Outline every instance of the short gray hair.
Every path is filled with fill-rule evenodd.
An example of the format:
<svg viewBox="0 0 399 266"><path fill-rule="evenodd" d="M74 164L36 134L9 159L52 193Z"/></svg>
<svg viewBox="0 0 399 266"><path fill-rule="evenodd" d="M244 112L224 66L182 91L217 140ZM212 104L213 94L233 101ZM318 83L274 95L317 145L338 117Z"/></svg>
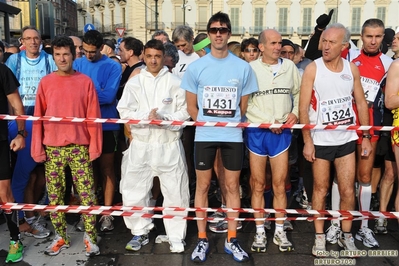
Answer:
<svg viewBox="0 0 399 266"><path fill-rule="evenodd" d="M349 43L351 35L350 31L342 24L340 23L333 23L335 24L330 24L326 29L326 30L331 28L340 29L344 31L344 36L343 41L344 45L345 43Z"/></svg>
<svg viewBox="0 0 399 266"><path fill-rule="evenodd" d="M192 29L188 26L182 25L180 25L176 27L172 34L172 41L175 43L179 41L181 39L183 39L188 42L192 42L194 38L194 33Z"/></svg>

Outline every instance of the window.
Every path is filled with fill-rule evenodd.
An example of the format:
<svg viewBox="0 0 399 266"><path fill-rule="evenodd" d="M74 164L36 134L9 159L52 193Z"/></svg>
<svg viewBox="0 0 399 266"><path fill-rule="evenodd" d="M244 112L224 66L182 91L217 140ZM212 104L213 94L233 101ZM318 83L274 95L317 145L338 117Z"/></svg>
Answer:
<svg viewBox="0 0 399 266"><path fill-rule="evenodd" d="M384 22L385 25L386 11L386 7L378 7L377 10L377 18Z"/></svg>
<svg viewBox="0 0 399 266"><path fill-rule="evenodd" d="M361 8L359 7L353 7L352 12L351 29L351 33L354 34L359 34L361 30Z"/></svg>
<svg viewBox="0 0 399 266"><path fill-rule="evenodd" d="M304 28L311 27L312 25L312 8L304 8L303 11L303 20L302 24Z"/></svg>
<svg viewBox="0 0 399 266"><path fill-rule="evenodd" d="M334 9L334 11L331 19L330 24L337 23L337 20L338 12L337 8L332 8L328 8L328 10L327 14L329 14L329 12L333 9Z"/></svg>
<svg viewBox="0 0 399 266"><path fill-rule="evenodd" d="M255 11L254 18L254 22L255 32L259 33L260 32L262 31L264 26L263 17L264 8L255 8L254 11Z"/></svg>
<svg viewBox="0 0 399 266"><path fill-rule="evenodd" d="M230 17L232 29L232 33L237 33L239 30L239 8L237 7L232 7L230 10Z"/></svg>
<svg viewBox="0 0 399 266"><path fill-rule="evenodd" d="M279 20L278 25L280 29L281 30L282 30L287 28L288 12L288 8L279 8Z"/></svg>

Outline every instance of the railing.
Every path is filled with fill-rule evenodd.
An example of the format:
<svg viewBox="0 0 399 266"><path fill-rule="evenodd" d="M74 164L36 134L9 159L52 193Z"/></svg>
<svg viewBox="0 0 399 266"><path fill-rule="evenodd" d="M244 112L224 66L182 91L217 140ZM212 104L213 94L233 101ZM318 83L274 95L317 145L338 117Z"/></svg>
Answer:
<svg viewBox="0 0 399 266"><path fill-rule="evenodd" d="M293 33L293 27L286 26L283 26L279 27L275 27L273 28L281 34L284 35L292 35Z"/></svg>
<svg viewBox="0 0 399 266"><path fill-rule="evenodd" d="M147 22L146 25L147 30L164 30L165 28L165 23L161 22L158 22L156 25L156 22Z"/></svg>
<svg viewBox="0 0 399 266"><path fill-rule="evenodd" d="M231 32L232 30L232 35L244 35L245 33L245 28L241 26L232 26Z"/></svg>
<svg viewBox="0 0 399 266"><path fill-rule="evenodd" d="M265 29L267 29L267 27L261 26L256 26L254 27L249 27L249 34L254 35L259 35L261 31L262 32Z"/></svg>
<svg viewBox="0 0 399 266"><path fill-rule="evenodd" d="M200 31L206 31L207 29L207 22L196 22L195 25L195 30Z"/></svg>
<svg viewBox="0 0 399 266"><path fill-rule="evenodd" d="M179 22L171 22L171 29L174 30L177 26L184 25L188 26L190 25L186 22L187 23Z"/></svg>
<svg viewBox="0 0 399 266"><path fill-rule="evenodd" d="M313 31L313 27L309 26L305 26L307 27L298 27L297 30L297 34L300 35L310 35Z"/></svg>

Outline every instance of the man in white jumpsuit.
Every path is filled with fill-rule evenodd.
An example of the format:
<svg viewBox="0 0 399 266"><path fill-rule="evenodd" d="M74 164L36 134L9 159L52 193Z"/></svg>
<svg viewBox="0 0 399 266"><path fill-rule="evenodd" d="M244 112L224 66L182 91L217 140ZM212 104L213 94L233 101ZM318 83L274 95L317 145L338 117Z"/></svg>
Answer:
<svg viewBox="0 0 399 266"><path fill-rule="evenodd" d="M134 125L130 125L133 139L128 149L124 154L122 161L122 174L120 189L124 206L149 206L153 177L158 176L160 180L162 193L164 197L163 206L189 208L189 200L188 179L183 147L180 139L182 131L182 126ZM117 108L122 119L155 120L187 120L189 116L186 106L185 93L180 87L180 78L170 73L164 65L164 46L160 40L150 40L144 47L144 59L146 66L140 73L129 80L126 85L122 96ZM132 240L126 245L126 249L136 251L149 242L148 233L154 226L151 219L138 217L124 217L124 221L133 234ZM183 241L186 234L186 220L180 219L164 219L164 224L170 247L171 252L179 253L184 251ZM163 214L183 217L187 215L187 211L163 211Z"/></svg>

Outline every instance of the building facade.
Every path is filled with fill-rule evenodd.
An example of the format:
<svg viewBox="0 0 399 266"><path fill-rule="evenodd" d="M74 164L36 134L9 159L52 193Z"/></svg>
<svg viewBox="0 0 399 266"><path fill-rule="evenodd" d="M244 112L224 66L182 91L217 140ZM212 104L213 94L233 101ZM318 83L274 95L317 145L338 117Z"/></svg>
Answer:
<svg viewBox="0 0 399 266"><path fill-rule="evenodd" d="M40 31L43 39L52 39L57 35L61 34L72 35L78 35L78 20L77 5L75 1L69 0L7 0L8 4L21 9L20 14L10 19L10 33L15 43L20 36L21 30L24 26L33 25Z"/></svg>

